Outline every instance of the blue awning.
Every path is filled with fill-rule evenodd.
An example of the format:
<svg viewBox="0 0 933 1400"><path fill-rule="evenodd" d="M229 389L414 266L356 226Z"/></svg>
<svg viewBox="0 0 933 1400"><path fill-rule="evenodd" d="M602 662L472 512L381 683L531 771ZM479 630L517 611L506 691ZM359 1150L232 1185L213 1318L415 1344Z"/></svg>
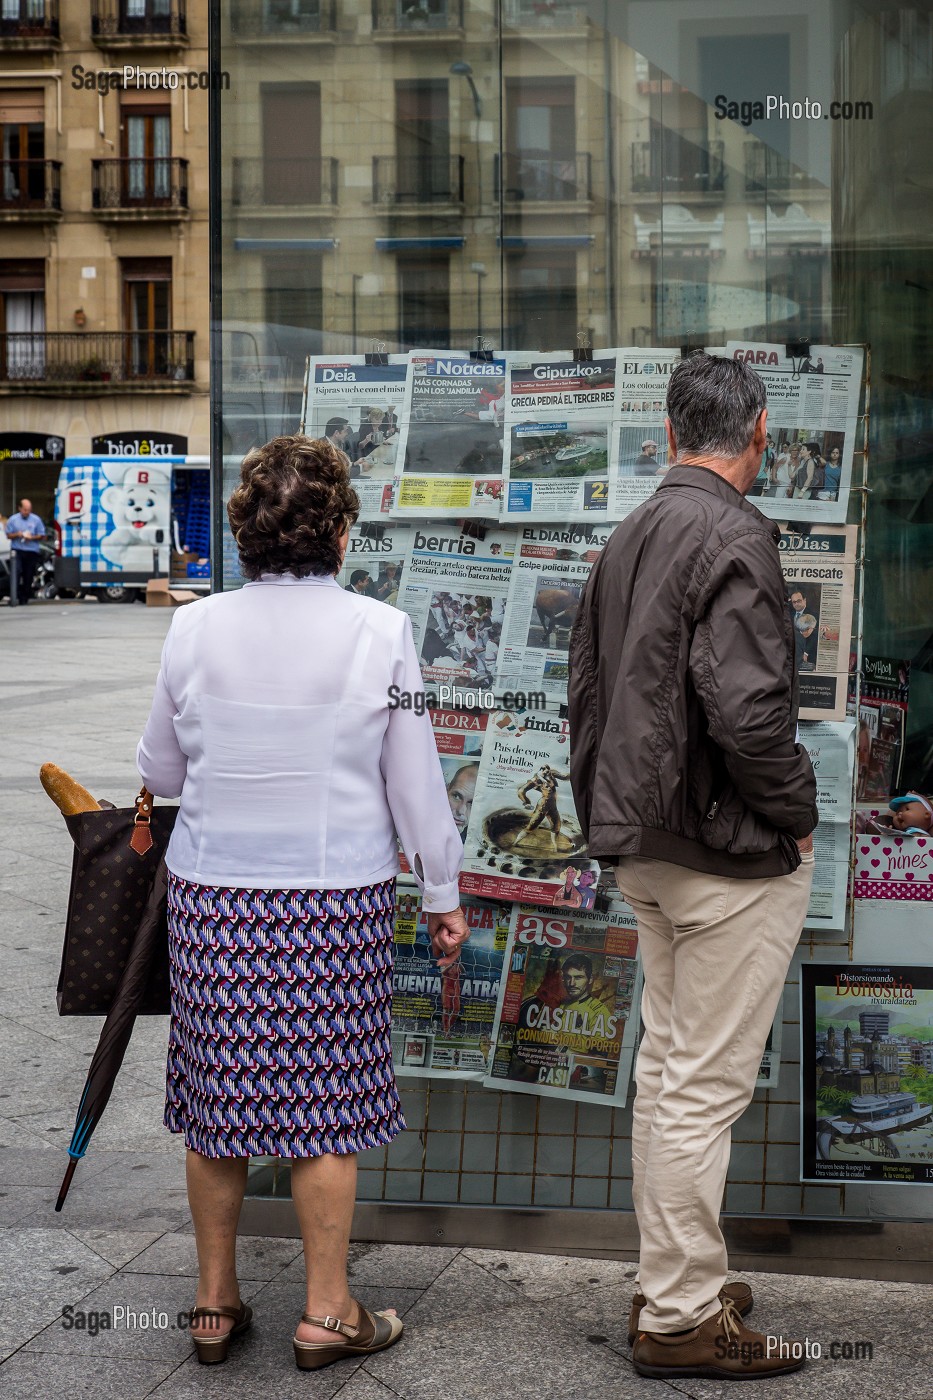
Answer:
<svg viewBox="0 0 933 1400"><path fill-rule="evenodd" d="M337 246L337 240L332 238L251 238L243 237L234 239L234 247L236 251L251 252L274 252L278 251L313 252L332 252Z"/></svg>
<svg viewBox="0 0 933 1400"><path fill-rule="evenodd" d="M466 241L464 236L452 236L430 237L420 237L376 238L375 243L376 250L382 252L399 252L436 249L447 250L462 249Z"/></svg>
<svg viewBox="0 0 933 1400"><path fill-rule="evenodd" d="M497 239L497 244L506 250L567 249L592 246L596 237L591 234L571 235L506 236Z"/></svg>

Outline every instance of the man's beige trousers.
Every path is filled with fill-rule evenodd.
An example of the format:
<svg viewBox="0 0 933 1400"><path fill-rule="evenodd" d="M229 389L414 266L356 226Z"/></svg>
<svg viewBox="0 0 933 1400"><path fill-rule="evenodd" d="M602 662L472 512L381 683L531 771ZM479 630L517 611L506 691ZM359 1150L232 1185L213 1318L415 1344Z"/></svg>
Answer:
<svg viewBox="0 0 933 1400"><path fill-rule="evenodd" d="M761 1058L807 910L813 871L812 854L792 875L752 880L714 877L659 860L625 857L615 871L620 889L636 913L644 977L641 1013L645 1031L637 1055L633 1129L633 1199L640 1232L640 1287L647 1301L640 1318L640 1329L669 1333L693 1327L716 1313L729 1262L719 1220L731 1148L731 1128L752 1098Z"/></svg>

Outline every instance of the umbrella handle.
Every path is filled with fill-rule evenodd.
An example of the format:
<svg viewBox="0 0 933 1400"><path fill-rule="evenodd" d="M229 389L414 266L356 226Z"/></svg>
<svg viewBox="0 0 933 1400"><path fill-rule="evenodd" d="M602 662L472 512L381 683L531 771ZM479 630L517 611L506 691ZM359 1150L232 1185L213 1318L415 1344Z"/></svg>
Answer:
<svg viewBox="0 0 933 1400"><path fill-rule="evenodd" d="M71 1183L79 1158L72 1158L69 1163L64 1176L56 1203L55 1209L56 1213L61 1211Z"/></svg>

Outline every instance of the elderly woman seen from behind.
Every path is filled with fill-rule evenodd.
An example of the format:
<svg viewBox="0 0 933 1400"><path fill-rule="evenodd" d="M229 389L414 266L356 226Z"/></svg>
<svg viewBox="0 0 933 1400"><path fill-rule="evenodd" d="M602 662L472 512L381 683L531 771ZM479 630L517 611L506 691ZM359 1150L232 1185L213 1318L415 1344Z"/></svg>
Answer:
<svg viewBox="0 0 933 1400"><path fill-rule="evenodd" d="M137 752L145 786L161 797L180 797L178 818L167 851L172 1008L164 1123L187 1143L187 1184L200 1270L191 1334L201 1361L224 1361L231 1336L247 1329L252 1311L240 1301L235 1262L236 1231L251 1155L290 1158L292 1193L305 1245L307 1304L293 1344L298 1367L310 1369L393 1345L403 1328L393 1310L372 1314L350 1297L345 1263L355 1196L357 1152L386 1144L405 1128L393 1073L389 1030L397 833L423 894L433 946L442 968L452 965L468 932L457 894L463 846L451 813L428 714L389 705L389 694L423 689L408 617L375 599L344 591L335 581L359 507L345 457L327 440L280 437L248 455L227 510L247 583L240 591L214 595L178 611L168 632L150 716Z"/></svg>

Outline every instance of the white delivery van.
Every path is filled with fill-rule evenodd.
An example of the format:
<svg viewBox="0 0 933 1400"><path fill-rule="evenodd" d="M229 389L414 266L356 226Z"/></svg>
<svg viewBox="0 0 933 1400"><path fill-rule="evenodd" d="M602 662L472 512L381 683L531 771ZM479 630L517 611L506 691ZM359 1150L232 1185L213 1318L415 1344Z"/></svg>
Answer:
<svg viewBox="0 0 933 1400"><path fill-rule="evenodd" d="M54 526L56 541L56 582L63 588L93 592L100 602L131 602L143 598L150 578L167 578L174 585L200 592L210 591L210 477L208 457L77 456L64 458L57 487Z"/></svg>

